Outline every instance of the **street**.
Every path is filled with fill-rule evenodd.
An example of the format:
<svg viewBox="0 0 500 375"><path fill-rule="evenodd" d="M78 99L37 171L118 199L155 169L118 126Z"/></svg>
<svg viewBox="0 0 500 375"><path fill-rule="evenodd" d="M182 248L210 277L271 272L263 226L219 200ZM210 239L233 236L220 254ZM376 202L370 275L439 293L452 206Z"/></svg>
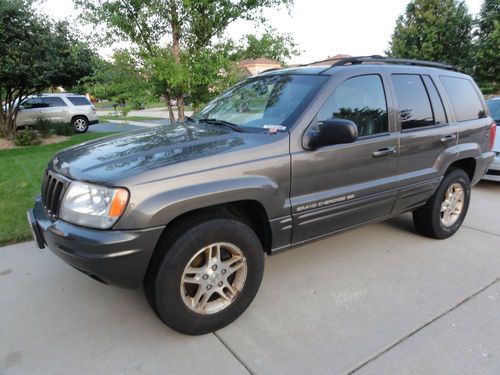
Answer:
<svg viewBox="0 0 500 375"><path fill-rule="evenodd" d="M422 237L414 232L409 213L388 221L359 228L280 254L267 257L263 284L253 304L237 321L220 331L200 337L188 337L174 332L162 324L149 307L141 291L124 290L100 284L68 266L47 250L37 250L32 242L0 248L0 374L175 374L215 372L219 374L341 374L353 372L363 374L500 374L500 184L481 182L473 191L468 215L462 228L451 239L440 241Z"/></svg>

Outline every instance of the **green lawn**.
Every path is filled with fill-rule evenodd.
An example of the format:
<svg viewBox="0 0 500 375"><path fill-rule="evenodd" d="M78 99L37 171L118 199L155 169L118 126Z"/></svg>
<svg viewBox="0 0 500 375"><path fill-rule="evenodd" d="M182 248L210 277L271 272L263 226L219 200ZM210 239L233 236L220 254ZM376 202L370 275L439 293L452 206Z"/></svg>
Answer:
<svg viewBox="0 0 500 375"><path fill-rule="evenodd" d="M163 118L155 117L132 116L99 116L99 120L110 120L131 121L139 121L158 120L163 120Z"/></svg>
<svg viewBox="0 0 500 375"><path fill-rule="evenodd" d="M33 206L34 198L40 191L41 179L46 166L56 151L86 141L101 137L113 133L90 133L72 136L69 140L61 143L41 146L34 146L0 151L0 246L32 239L26 218L26 210Z"/></svg>

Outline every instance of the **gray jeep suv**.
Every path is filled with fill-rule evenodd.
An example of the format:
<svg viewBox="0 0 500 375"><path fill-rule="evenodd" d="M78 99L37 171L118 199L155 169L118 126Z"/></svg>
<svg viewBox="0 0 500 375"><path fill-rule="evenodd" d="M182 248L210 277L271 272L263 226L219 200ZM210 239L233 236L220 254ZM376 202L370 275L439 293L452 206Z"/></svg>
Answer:
<svg viewBox="0 0 500 375"><path fill-rule="evenodd" d="M38 246L48 248L70 265L99 281L124 287L144 287L148 301L160 319L175 330L188 334L202 334L222 328L236 319L249 305L259 289L264 269L264 254L273 254L337 232L382 220L412 210L416 231L433 238L443 239L453 235L463 222L470 201L471 187L481 179L493 158L491 150L495 127L479 90L471 78L444 64L376 57L343 59L332 66L294 68L269 71L242 82L211 102L193 118L183 123L113 136L79 145L59 152L49 164L42 185L42 192L28 216Z"/></svg>

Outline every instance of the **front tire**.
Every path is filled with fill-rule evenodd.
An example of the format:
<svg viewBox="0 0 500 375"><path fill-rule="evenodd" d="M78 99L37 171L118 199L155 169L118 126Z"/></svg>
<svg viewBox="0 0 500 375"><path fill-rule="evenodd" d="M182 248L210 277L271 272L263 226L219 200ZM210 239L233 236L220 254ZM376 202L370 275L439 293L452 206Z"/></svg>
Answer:
<svg viewBox="0 0 500 375"><path fill-rule="evenodd" d="M82 116L78 116L72 119L72 125L75 131L75 132L79 134L84 133L88 130L89 124L88 120L84 117Z"/></svg>
<svg viewBox="0 0 500 375"><path fill-rule="evenodd" d="M260 286L264 268L264 254L261 242L253 230L235 218L225 217L221 218L205 218L185 226L183 230L173 237L167 236L160 245L163 256L156 260L145 282L145 291L149 302L160 319L171 328L184 334L197 335L213 332L226 326L238 318L251 303Z"/></svg>
<svg viewBox="0 0 500 375"><path fill-rule="evenodd" d="M443 239L450 237L458 231L466 215L470 200L471 189L469 177L466 172L461 169L453 169L444 177L438 189L425 205L417 210L413 211L413 221L416 228L419 233L430 238Z"/></svg>

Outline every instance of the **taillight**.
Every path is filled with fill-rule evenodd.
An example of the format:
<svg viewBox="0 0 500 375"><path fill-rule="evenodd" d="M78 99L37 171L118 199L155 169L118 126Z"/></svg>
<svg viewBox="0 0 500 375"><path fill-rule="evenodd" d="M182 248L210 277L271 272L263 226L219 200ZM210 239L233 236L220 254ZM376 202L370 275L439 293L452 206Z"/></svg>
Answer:
<svg viewBox="0 0 500 375"><path fill-rule="evenodd" d="M95 112L96 112L96 110L95 106L91 106L91 110Z"/></svg>
<svg viewBox="0 0 500 375"><path fill-rule="evenodd" d="M495 143L496 131L496 124L494 121L491 125L490 130L490 151L492 151Z"/></svg>

